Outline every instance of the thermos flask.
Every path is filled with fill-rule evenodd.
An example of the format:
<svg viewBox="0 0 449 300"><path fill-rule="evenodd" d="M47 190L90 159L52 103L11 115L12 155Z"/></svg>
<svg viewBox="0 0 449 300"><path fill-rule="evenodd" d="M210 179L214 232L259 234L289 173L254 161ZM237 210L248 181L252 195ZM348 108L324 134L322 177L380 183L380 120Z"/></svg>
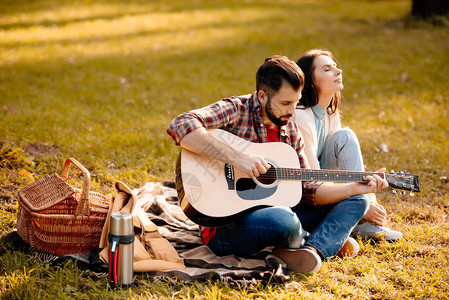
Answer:
<svg viewBox="0 0 449 300"><path fill-rule="evenodd" d="M134 286L133 279L133 254L134 230L132 216L130 213L122 212L118 212L111 214L110 223L110 229L108 237L109 245L109 283L112 288L120 287L125 288L132 287Z"/></svg>

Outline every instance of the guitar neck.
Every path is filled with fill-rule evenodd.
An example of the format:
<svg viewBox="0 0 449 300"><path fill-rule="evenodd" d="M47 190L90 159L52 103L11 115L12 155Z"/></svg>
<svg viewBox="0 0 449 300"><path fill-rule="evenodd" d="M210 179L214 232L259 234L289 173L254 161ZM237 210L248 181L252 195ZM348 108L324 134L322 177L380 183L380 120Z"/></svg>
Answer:
<svg viewBox="0 0 449 300"><path fill-rule="evenodd" d="M381 178L385 178L385 173L379 173L355 171L328 170L299 169L286 168L276 168L276 177L281 180L289 180L312 181L322 181L345 182L364 182L364 177L371 175L378 174Z"/></svg>

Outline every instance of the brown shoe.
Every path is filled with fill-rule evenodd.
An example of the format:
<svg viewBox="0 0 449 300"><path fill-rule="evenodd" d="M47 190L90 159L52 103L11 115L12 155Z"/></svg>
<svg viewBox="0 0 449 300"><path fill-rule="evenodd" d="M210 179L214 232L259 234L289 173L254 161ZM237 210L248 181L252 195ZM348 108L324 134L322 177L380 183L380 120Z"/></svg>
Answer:
<svg viewBox="0 0 449 300"><path fill-rule="evenodd" d="M351 258L356 256L359 250L359 246L357 242L354 238L350 237L349 236L345 243L336 255L341 258L347 257Z"/></svg>
<svg viewBox="0 0 449 300"><path fill-rule="evenodd" d="M284 248L275 247L272 253L282 259L287 265L289 271L293 271L299 273L312 273L316 272L320 269L321 265L321 259L318 254L308 248L304 248L293 250L284 249Z"/></svg>

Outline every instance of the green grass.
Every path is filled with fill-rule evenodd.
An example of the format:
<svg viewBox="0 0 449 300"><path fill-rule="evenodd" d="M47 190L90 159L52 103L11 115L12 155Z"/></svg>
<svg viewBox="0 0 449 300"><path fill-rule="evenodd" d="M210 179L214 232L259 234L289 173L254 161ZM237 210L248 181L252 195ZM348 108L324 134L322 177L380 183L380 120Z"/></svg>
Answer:
<svg viewBox="0 0 449 300"><path fill-rule="evenodd" d="M252 285L247 287L223 284L212 281L204 283L165 283L143 276L133 291L111 292L106 289L106 279L96 279L70 263L60 266L41 264L34 258L6 247L0 255L0 290L3 298L133 298L278 299L367 298L371 299L448 298L449 211L448 182L441 177L448 177L449 120L447 104L449 100L449 31L444 17L436 26L409 18L411 0L365 1L284 0L276 1L69 1L0 1L0 234L15 228L18 190L44 174L60 173L65 159L71 155L84 164L92 173L92 189L111 193L114 180L121 180L135 188L147 182L173 178L175 158L179 150L165 132L169 121L181 112L209 104L224 97L252 92L255 88L255 72L266 56L281 53L295 60L307 49L317 47L329 49L337 56L344 73L343 123L355 130L360 140L367 170L376 170L381 167L411 172L420 175L422 192L413 197L384 191L378 199L389 211L389 226L403 232L404 240L395 243L359 241L361 252L355 259L333 260L325 263L319 273L309 276L297 274L285 285ZM381 150L381 143L388 145L388 153Z"/></svg>

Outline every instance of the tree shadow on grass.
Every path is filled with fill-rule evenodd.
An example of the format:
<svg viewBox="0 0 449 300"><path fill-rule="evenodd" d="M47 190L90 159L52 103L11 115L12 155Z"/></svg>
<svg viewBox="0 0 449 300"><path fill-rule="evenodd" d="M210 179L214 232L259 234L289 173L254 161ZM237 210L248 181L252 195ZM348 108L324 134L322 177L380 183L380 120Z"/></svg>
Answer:
<svg viewBox="0 0 449 300"><path fill-rule="evenodd" d="M212 22L208 23L204 23L200 25L188 26L180 28L166 29L160 29L140 30L129 33L117 33L111 32L105 36L88 38L79 38L67 37L60 39L48 41L19 42L10 42L0 41L0 45L8 49L26 46L29 48L38 48L56 44L66 45L77 44L89 44L119 40L131 39L141 37L150 37L158 35L171 34L189 34L187 33L207 29L223 29L232 28L236 29L241 28L250 28L258 25L261 20L248 18L244 20L229 20L229 22L223 23L218 23ZM278 16L274 15L272 16L268 16L264 18L264 22L275 22ZM100 18L95 17L91 20L99 20ZM139 14L136 13L135 16L139 16L143 14ZM115 17L111 17L111 19L115 19Z"/></svg>
<svg viewBox="0 0 449 300"><path fill-rule="evenodd" d="M31 14L41 12L46 12L58 9L71 8L76 9L78 5L83 6L92 4L109 6L113 8L116 7L114 12L108 13L92 13L95 15L77 16L67 16L62 20L49 17L34 21L24 21L2 22L0 18L0 29L8 30L13 29L25 29L34 26L52 27L85 22L103 20L107 21L127 16L130 17L145 14L186 12L197 10L205 11L229 8L235 9L252 8L263 8L274 4L269 1L241 1L237 0L227 1L218 1L211 3L200 1L192 1L188 0L168 2L164 0L149 2L145 0L122 1L116 0L111 1L101 0L92 1L90 4L73 2L64 3L48 0L22 1L13 1L0 4L0 9L4 16L11 16L19 14ZM309 3L284 3L283 6L289 9L299 9L305 6L309 6Z"/></svg>

